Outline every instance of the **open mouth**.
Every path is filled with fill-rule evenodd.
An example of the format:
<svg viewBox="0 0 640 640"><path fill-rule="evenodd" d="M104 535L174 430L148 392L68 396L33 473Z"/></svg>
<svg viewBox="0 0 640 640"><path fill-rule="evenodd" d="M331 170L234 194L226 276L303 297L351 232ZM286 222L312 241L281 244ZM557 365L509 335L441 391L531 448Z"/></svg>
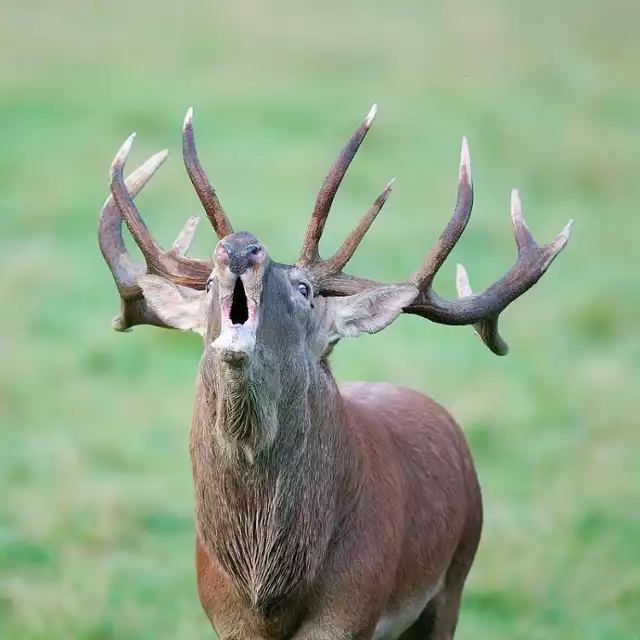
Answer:
<svg viewBox="0 0 640 640"><path fill-rule="evenodd" d="M257 315L255 305L247 295L242 280L239 276L235 281L232 293L221 298L222 313L221 322L221 331L218 337L212 342L212 347L218 350L221 358L225 361L231 363L239 363L245 360L252 352L255 346L256 334L256 325Z"/></svg>
<svg viewBox="0 0 640 640"><path fill-rule="evenodd" d="M249 319L249 306L243 283L240 277L236 279L229 314L229 320L232 325L244 325Z"/></svg>
<svg viewBox="0 0 640 640"><path fill-rule="evenodd" d="M241 278L239 276L234 283L232 292L221 298L222 324L222 329L247 330L255 331L256 328L257 314L256 306L246 293L245 286Z"/></svg>

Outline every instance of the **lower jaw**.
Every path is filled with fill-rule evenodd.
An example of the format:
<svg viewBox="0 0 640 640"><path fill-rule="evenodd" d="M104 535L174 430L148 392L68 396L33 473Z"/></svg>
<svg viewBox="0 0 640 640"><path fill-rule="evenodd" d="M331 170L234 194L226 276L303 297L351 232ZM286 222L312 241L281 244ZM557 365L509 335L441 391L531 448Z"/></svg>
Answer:
<svg viewBox="0 0 640 640"><path fill-rule="evenodd" d="M210 345L220 360L231 365L239 365L249 360L254 350L256 337L254 328L246 325L232 325L223 328L220 334Z"/></svg>
<svg viewBox="0 0 640 640"><path fill-rule="evenodd" d="M250 361L250 355L244 352L240 352L226 349L216 349L216 356L218 361L222 364L235 369L239 369L247 365Z"/></svg>

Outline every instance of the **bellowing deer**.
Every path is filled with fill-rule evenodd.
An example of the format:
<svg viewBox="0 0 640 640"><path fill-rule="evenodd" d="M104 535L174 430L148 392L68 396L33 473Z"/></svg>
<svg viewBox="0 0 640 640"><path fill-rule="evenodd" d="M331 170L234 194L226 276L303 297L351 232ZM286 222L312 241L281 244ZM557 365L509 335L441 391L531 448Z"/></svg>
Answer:
<svg viewBox="0 0 640 640"><path fill-rule="evenodd" d="M219 239L210 261L185 257L198 221L191 218L170 250L162 251L142 221L133 199L166 158L166 152L155 155L125 181L122 170L134 136L122 146L111 166L111 194L101 213L98 239L121 296L121 312L112 325L120 332L141 324L198 332L205 342L196 387L190 446L195 493L197 581L200 601L214 629L222 640L445 639L454 636L464 584L476 553L482 529L482 500L474 466L461 428L444 408L422 393L382 383L353 383L338 387L327 358L339 339L381 331L403 313L416 314L437 323L472 326L491 351L502 356L508 349L497 330L498 314L536 283L569 240L571 223L548 245L538 246L523 220L518 192L512 194L511 213L518 253L515 267L482 293L472 294L464 269L458 267L458 300L442 299L432 289L434 277L465 229L471 213L473 194L468 146L463 139L456 209L443 234L417 272L404 283L384 284L346 274L344 268L389 195L389 184L331 259L321 259L317 248L335 194L375 115L375 106L340 154L320 189L296 265L273 262L265 245L249 232L235 232L197 158L190 109L183 130L183 153L188 174ZM122 219L141 250L146 264L132 262L122 240Z"/></svg>

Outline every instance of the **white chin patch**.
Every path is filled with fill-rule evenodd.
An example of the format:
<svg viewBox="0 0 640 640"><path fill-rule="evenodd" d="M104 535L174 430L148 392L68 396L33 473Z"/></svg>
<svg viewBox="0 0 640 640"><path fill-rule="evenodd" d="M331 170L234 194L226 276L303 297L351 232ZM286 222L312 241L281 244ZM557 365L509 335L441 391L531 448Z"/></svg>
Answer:
<svg viewBox="0 0 640 640"><path fill-rule="evenodd" d="M223 359L240 359L250 355L254 349L256 337L254 329L243 325L232 325L223 328L218 338L211 343L211 347L220 351Z"/></svg>

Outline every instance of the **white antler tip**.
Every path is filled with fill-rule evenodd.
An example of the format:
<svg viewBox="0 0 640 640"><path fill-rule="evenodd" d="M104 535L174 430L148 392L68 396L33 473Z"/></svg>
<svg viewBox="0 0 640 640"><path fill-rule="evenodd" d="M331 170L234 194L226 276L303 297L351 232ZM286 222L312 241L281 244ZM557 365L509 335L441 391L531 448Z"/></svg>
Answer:
<svg viewBox="0 0 640 640"><path fill-rule="evenodd" d="M574 219L570 219L566 226L565 227L562 231L560 235L568 239L571 235L574 223Z"/></svg>
<svg viewBox="0 0 640 640"><path fill-rule="evenodd" d="M201 219L199 216L192 216L187 221L179 233L174 242L173 247L174 250L178 255L185 256L190 247Z"/></svg>
<svg viewBox="0 0 640 640"><path fill-rule="evenodd" d="M121 147L118 153L118 156L121 157L123 161L127 158L131 150L134 141L136 136L135 132L128 137Z"/></svg>
<svg viewBox="0 0 640 640"><path fill-rule="evenodd" d="M385 189L387 192L391 190L396 180L396 179L394 176L388 183Z"/></svg>
<svg viewBox="0 0 640 640"><path fill-rule="evenodd" d="M184 122L184 126L185 128L190 125L192 124L193 116L193 109L191 106L187 111Z"/></svg>
<svg viewBox="0 0 640 640"><path fill-rule="evenodd" d="M472 295L472 291L469 280L468 275L465 269L461 264L457 264L456 275L456 286L459 298L463 298Z"/></svg>
<svg viewBox="0 0 640 640"><path fill-rule="evenodd" d="M158 152L151 157L145 164L151 164L159 166L166 160L169 154L169 149L165 149Z"/></svg>
<svg viewBox="0 0 640 640"><path fill-rule="evenodd" d="M463 136L461 149L460 168L460 179L466 179L470 184L472 179L471 176L471 164L469 146L466 136Z"/></svg>
<svg viewBox="0 0 640 640"><path fill-rule="evenodd" d="M511 206L510 204L512 218L513 220L522 221L522 205L518 189L514 188L511 193Z"/></svg>
<svg viewBox="0 0 640 640"><path fill-rule="evenodd" d="M137 193L155 173L168 157L169 151L165 149L153 155L140 167L128 177L125 182L132 196L135 196Z"/></svg>
<svg viewBox="0 0 640 640"><path fill-rule="evenodd" d="M371 125L377 113L377 108L378 108L376 103L374 103L371 108L365 120L365 126L368 127Z"/></svg>
<svg viewBox="0 0 640 640"><path fill-rule="evenodd" d="M571 218L567 224L556 238L553 245L561 250L566 245L570 237L574 222Z"/></svg>
<svg viewBox="0 0 640 640"><path fill-rule="evenodd" d="M124 165L131 150L136 133L132 133L121 146L116 155L112 163L110 170L110 179L112 179L118 170L121 170Z"/></svg>

